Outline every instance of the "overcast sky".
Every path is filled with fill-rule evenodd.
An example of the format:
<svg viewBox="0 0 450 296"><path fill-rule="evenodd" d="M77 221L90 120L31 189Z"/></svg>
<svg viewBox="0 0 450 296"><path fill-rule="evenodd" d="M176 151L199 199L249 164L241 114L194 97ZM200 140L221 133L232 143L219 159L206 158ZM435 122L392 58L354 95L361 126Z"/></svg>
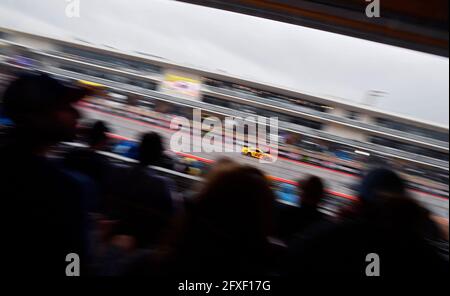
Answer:
<svg viewBox="0 0 450 296"><path fill-rule="evenodd" d="M213 70L219 69L233 75L329 98L338 98L349 103L361 104L365 99L369 90L383 90L389 94L375 103L376 108L447 126L449 122L449 60L445 58L316 30L233 13L166 0L80 0L80 18L68 18L65 14L66 0L0 0L0 26L63 39L80 38L99 45L105 44L124 51L140 51L160 56L172 61Z"/></svg>

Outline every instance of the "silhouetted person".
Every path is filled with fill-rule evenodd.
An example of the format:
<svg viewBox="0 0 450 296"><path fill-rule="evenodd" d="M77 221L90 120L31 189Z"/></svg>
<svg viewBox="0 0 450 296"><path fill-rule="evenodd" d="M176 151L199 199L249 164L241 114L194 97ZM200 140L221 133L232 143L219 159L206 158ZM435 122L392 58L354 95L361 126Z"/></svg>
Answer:
<svg viewBox="0 0 450 296"><path fill-rule="evenodd" d="M76 253L81 257L82 268L88 260L87 247L87 215L90 199L94 198L92 185L87 178L72 172L66 171L46 156L51 146L61 141L69 141L73 139L79 114L72 104L86 95L86 90L69 87L46 75L40 74L24 74L10 84L3 95L3 108L7 116L12 119L14 125L7 135L0 150L0 194L2 198L3 219L1 232L5 239L2 245L2 268L11 274L36 276L55 275L65 276L66 264L65 259L67 254Z"/></svg>
<svg viewBox="0 0 450 296"><path fill-rule="evenodd" d="M109 127L108 127L106 122L99 120L94 122L92 126L87 130L86 135L86 141L88 144L91 149L101 151L107 149L109 145L109 141L108 134L109 133L111 132Z"/></svg>
<svg viewBox="0 0 450 296"><path fill-rule="evenodd" d="M277 206L279 211L278 218L278 234L281 239L287 242L289 242L294 234L300 234L305 229L315 224L320 222L326 217L318 210L318 206L325 196L324 186L320 178L312 176L301 182L299 182L298 188L300 204L300 207L295 207L287 205L281 204Z"/></svg>
<svg viewBox="0 0 450 296"><path fill-rule="evenodd" d="M273 193L264 175L257 169L228 162L223 162L220 167L213 169L199 195L196 203L190 208L186 218L180 223L184 230L176 236L175 253L168 256L169 259L173 260L168 272L181 276L208 276L212 277L222 275L267 275L271 257L270 247L266 238L272 233L272 214L274 199Z"/></svg>
<svg viewBox="0 0 450 296"><path fill-rule="evenodd" d="M376 202L377 196L381 193L385 193L393 195L406 195L406 185L399 175L392 171L386 168L378 168L372 170L364 177L360 186L359 195L361 202L367 203Z"/></svg>
<svg viewBox="0 0 450 296"><path fill-rule="evenodd" d="M140 145L139 150L139 161L144 164L148 166L148 165L166 168L172 170L173 170L174 166L173 160L165 153L162 137L157 133L151 132L143 135Z"/></svg>
<svg viewBox="0 0 450 296"><path fill-rule="evenodd" d="M88 147L74 148L65 156L64 164L69 168L85 174L95 181L99 189L100 201L99 199L98 210L103 213L107 213L110 207L108 199L114 187L114 183L121 181L120 178L121 175L118 168L114 167L106 156L99 154L98 151L107 150L109 146L109 141L108 134L110 130L104 121L97 121L83 130Z"/></svg>
<svg viewBox="0 0 450 296"><path fill-rule="evenodd" d="M308 274L327 273L336 275L349 274L361 277L366 276L366 256L371 253L377 254L380 259L380 268L381 276L393 277L434 275L448 272L448 267L444 260L430 244L426 238L431 221L427 211L406 195L405 185L402 179L392 171L385 169L377 169L368 173L362 182L360 194L360 201L354 205L354 210L342 221L333 227L328 227L304 236L302 240L291 246L288 262L288 274Z"/></svg>
<svg viewBox="0 0 450 296"><path fill-rule="evenodd" d="M169 179L159 175L157 171L149 166L157 163L163 154L164 150L160 136L155 133L143 134L139 149L139 163L129 169L123 181L119 196L117 197L118 205L116 206L119 218L122 226L121 231L136 238L138 246L142 247L154 243L158 238L169 220L175 209L173 197L174 186Z"/></svg>

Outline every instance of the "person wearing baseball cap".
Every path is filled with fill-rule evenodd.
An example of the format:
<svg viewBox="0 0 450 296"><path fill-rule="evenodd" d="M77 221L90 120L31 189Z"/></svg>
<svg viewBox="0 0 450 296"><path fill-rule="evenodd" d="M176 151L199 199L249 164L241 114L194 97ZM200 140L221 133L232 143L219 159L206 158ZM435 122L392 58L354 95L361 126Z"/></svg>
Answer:
<svg viewBox="0 0 450 296"><path fill-rule="evenodd" d="M61 141L66 141L74 138L79 114L73 104L88 94L88 90L64 84L45 74L23 74L9 84L2 97L2 111L13 123L0 147L0 194L4 211L0 230L8 239L8 243L2 245L2 264L11 275L26 275L28 265L38 267L31 274L40 276L55 275L66 276L65 269L68 263L64 260L68 254L76 252L85 263L87 251L86 200L94 198L94 187L89 178L67 170L54 160L47 157L47 153L51 147ZM29 253L33 258L29 263Z"/></svg>
<svg viewBox="0 0 450 296"><path fill-rule="evenodd" d="M24 74L20 76L9 85L3 95L2 106L4 114L14 122L13 135L25 145L36 146L53 144L59 141L71 140L74 136L79 115L73 104L89 94L89 90L85 88L77 87L64 84L46 74Z"/></svg>

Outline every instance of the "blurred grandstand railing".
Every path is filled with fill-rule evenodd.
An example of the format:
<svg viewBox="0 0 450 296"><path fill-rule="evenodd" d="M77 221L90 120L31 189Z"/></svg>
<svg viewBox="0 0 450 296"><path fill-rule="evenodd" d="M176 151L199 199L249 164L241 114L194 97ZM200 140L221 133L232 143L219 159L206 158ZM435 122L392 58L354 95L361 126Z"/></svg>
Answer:
<svg viewBox="0 0 450 296"><path fill-rule="evenodd" d="M183 195L184 198L188 198L194 195L200 187L199 185L203 182L203 178L159 167L151 166L152 169L156 170L160 174L169 178L174 181L177 187L177 192ZM356 199L355 197L343 195L329 191L327 191L327 195L321 207L321 211L332 216L336 215L341 208L350 204ZM109 152L103 151L98 151L98 153L108 157L113 164L122 167L127 167L137 162L136 160ZM70 143L66 142L61 144L56 150L60 153L75 147L85 147L84 144L72 142ZM284 184L285 182L276 178L268 177L272 182L274 191L276 192L280 189L280 185ZM287 200L277 199L278 202L292 206L299 206L295 203Z"/></svg>
<svg viewBox="0 0 450 296"><path fill-rule="evenodd" d="M177 193L185 200L194 197L196 192L200 189L203 178L182 173L160 167L151 166L152 169L156 170L160 174L170 179L175 182L177 189ZM330 191L328 191L324 201L320 204L320 211L329 216L336 216L340 210L352 204L357 198L338 194L334 194ZM128 167L136 163L136 160L118 155L110 152L102 151L96 151L100 154L108 157L111 162L117 166L124 167ZM431 243L437 248L442 255L448 258L449 254L449 241L432 241ZM66 142L61 144L58 148L59 152L64 152L75 147L85 147L85 145L80 143L70 143ZM268 177L272 182L272 189L276 192L282 188L284 182L272 177ZM277 202L290 206L298 206L296 203L278 198ZM436 220L442 228L448 228L448 219L440 220ZM432 218L437 219L437 217Z"/></svg>

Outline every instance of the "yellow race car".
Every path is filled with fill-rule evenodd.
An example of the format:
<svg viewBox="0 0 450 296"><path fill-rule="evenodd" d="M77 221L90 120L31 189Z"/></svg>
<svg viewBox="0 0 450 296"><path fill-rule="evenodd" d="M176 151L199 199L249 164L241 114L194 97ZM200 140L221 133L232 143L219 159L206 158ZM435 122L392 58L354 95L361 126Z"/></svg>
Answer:
<svg viewBox="0 0 450 296"><path fill-rule="evenodd" d="M270 159L271 157L271 155L265 152L258 148L254 148L246 146L243 146L241 152L244 155L255 158L260 159Z"/></svg>

